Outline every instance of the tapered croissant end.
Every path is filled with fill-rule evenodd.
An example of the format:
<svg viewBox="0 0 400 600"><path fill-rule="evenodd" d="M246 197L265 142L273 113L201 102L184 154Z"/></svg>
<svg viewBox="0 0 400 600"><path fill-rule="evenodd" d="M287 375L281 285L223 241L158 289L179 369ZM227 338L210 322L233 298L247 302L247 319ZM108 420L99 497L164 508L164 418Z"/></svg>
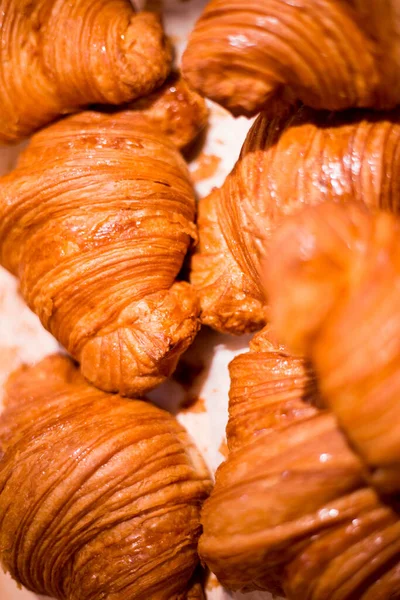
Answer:
<svg viewBox="0 0 400 600"><path fill-rule="evenodd" d="M197 564L197 539L200 533L199 516L201 504L210 489L210 480L203 462L187 433L171 415L147 403L108 395L88 385L68 358L54 355L36 366L21 370L11 378L7 386L6 409L0 420L0 554L2 565L18 583L37 593L63 600L125 599L184 600L201 598L201 587L191 579Z"/></svg>
<svg viewBox="0 0 400 600"><path fill-rule="evenodd" d="M162 87L154 93L131 104L129 108L139 112L151 122L154 127L168 137L177 147L182 149L189 145L204 128L207 123L208 111L204 100L193 90L187 84L180 74L175 72L170 76Z"/></svg>
<svg viewBox="0 0 400 600"><path fill-rule="evenodd" d="M274 334L266 328L255 336L251 345L251 351L237 356L229 365L231 384L229 395L229 419L227 427L227 439L230 452L236 451L252 442L259 436L280 428L289 426L292 422L312 416L316 411L311 405L316 397L316 389L315 378L310 369L301 358L288 354L284 347L277 344Z"/></svg>
<svg viewBox="0 0 400 600"><path fill-rule="evenodd" d="M240 0L227 3L225 0L212 0L207 6L191 35L182 59L182 72L189 83L203 95L217 102L229 110L232 114L252 116L261 110L269 102L274 106L280 94L277 90L277 84L273 77L269 78L260 77L259 65L256 59L256 41L251 36L257 33L254 28L249 35L255 15L259 12L259 7L249 10L249 5Z"/></svg>
<svg viewBox="0 0 400 600"><path fill-rule="evenodd" d="M200 201L198 211L199 243L192 258L191 281L198 293L201 307L201 322L221 332L240 334L259 329L265 324L265 311L259 288L252 278L240 268L231 251L233 246L240 249L240 241L232 234L231 230L226 231L222 224L231 216L223 200L223 190L214 189L209 196ZM230 217L229 224L234 220ZM237 209L241 208L238 202Z"/></svg>
<svg viewBox="0 0 400 600"><path fill-rule="evenodd" d="M126 324L113 330L97 336L87 342L80 355L81 369L86 378L99 388L111 392L116 391L125 396L143 395L149 390L157 386L173 373L181 355L192 342L198 330L198 299L193 289L186 282L177 282L166 292L162 291L148 296L126 311Z"/></svg>

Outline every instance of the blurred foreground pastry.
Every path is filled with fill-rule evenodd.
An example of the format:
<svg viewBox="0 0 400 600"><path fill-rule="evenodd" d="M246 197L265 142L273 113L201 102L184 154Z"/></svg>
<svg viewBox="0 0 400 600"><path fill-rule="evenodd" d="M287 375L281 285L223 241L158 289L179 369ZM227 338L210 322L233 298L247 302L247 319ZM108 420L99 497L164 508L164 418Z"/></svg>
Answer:
<svg viewBox="0 0 400 600"><path fill-rule="evenodd" d="M136 13L129 0L35 0L0 0L0 34L1 38L0 63L0 143L13 142L20 140L61 115L93 103L121 104L146 95L163 83L169 73L171 62L171 50L165 38L159 17L151 12Z"/></svg>
<svg viewBox="0 0 400 600"><path fill-rule="evenodd" d="M207 114L203 101L177 79L134 109L105 113L92 111L70 116L35 135L12 173L0 179L0 263L19 278L23 297L42 323L80 363L84 376L101 389L136 396L155 386L172 373L181 354L191 342L199 328L197 296L189 284L175 281L191 241L196 238L194 194L186 165L176 146L187 144L205 124Z"/></svg>
<svg viewBox="0 0 400 600"><path fill-rule="evenodd" d="M209 476L202 460L187 433L172 416L146 402L125 400L117 396L108 395L88 385L68 358L53 355L36 366L20 370L9 380L6 391L5 411L0 420L0 553L2 566L20 583L32 591L62 600L172 600L202 598L200 587L196 583L190 591L192 575L197 563L197 539L200 532L199 519L200 506L210 488Z"/></svg>
<svg viewBox="0 0 400 600"><path fill-rule="evenodd" d="M398 504L400 454L398 397L400 345L399 341L400 223L387 213L372 215L360 205L342 206L331 204L310 208L287 220L278 232L266 268L267 293L271 301L273 323L280 338L288 343L289 349L270 340L266 331L256 336L250 352L236 358L230 365L231 383L227 436L230 455L216 473L216 485L202 512L203 533L199 547L201 557L227 588L246 590L260 589L283 595L290 600L389 600L400 597L400 523ZM290 354L290 349L311 359L314 370L298 356Z"/></svg>
<svg viewBox="0 0 400 600"><path fill-rule="evenodd" d="M341 110L352 107L390 109L400 103L400 8L397 0L299 0L293 2L284 0L210 0L191 35L183 60L184 74L193 87L207 97L217 101L236 115L255 115L263 109L274 112L277 106L298 100L315 109Z"/></svg>
<svg viewBox="0 0 400 600"><path fill-rule="evenodd" d="M352 204L347 207L325 204L303 212L296 218L290 219L278 230L271 249L271 260L266 263L267 289L271 304L272 320L279 336L293 351L300 352L312 361L319 379L322 396L326 406L332 410L352 446L363 460L373 484L384 493L397 493L400 489L400 406L398 400L400 389L400 222L386 212L371 216L366 209Z"/></svg>
<svg viewBox="0 0 400 600"><path fill-rule="evenodd" d="M308 204L312 205L328 200L346 203L350 200L398 212L400 193L398 174L400 166L400 114L397 110L386 113L363 111L351 111L335 114L303 108L298 110L284 110L272 120L266 113L261 114L248 134L238 162L221 189L214 190L209 197L201 201L199 207L199 240L198 253L193 258L191 279L200 295L202 322L220 331L237 334L262 328L268 319L266 308L267 301L260 276L260 260L264 252L268 252L268 239L281 220Z"/></svg>

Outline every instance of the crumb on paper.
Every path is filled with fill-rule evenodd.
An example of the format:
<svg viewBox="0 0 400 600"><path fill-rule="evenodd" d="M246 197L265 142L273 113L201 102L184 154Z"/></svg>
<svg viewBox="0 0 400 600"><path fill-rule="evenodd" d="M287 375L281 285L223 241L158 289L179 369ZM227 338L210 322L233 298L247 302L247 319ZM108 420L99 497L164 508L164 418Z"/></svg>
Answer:
<svg viewBox="0 0 400 600"><path fill-rule="evenodd" d="M219 167L221 162L221 158L215 155L202 153L196 163L196 167L191 173L192 178L195 183L207 179L212 178L216 173Z"/></svg>
<svg viewBox="0 0 400 600"><path fill-rule="evenodd" d="M205 373L205 364L201 361L192 362L184 359L181 359L175 372L172 377L173 381L177 383L182 389L184 394L179 406L179 413L207 413L206 408L205 399L200 396L200 389Z"/></svg>
<svg viewBox="0 0 400 600"><path fill-rule="evenodd" d="M12 346L0 346L0 380L5 378L5 377L18 367L20 363L19 356L19 351L18 347Z"/></svg>
<svg viewBox="0 0 400 600"><path fill-rule="evenodd" d="M225 438L223 438L220 445L218 449L219 453L226 459L228 458L229 451L228 448L227 443Z"/></svg>
<svg viewBox="0 0 400 600"><path fill-rule="evenodd" d="M212 111L215 117L224 118L232 116L230 112L226 109L220 105L214 102L212 102Z"/></svg>
<svg viewBox="0 0 400 600"><path fill-rule="evenodd" d="M216 576L212 573L210 573L207 579L206 588L209 592L210 591L219 587L221 587L221 585L218 580Z"/></svg>

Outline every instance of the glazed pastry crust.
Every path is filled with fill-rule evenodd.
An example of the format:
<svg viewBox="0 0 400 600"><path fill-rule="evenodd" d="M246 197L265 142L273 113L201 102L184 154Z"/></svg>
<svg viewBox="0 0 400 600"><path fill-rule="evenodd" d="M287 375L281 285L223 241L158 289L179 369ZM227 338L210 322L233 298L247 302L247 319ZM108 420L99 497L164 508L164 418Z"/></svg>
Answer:
<svg viewBox="0 0 400 600"><path fill-rule="evenodd" d="M400 135L399 112L377 113L366 111L353 111L337 114L301 109L284 109L272 120L265 112L259 116L247 136L238 162L220 190L215 190L199 205L199 244L192 263L191 280L199 292L202 322L222 332L238 334L259 329L268 321L268 299L265 295L260 276L260 262L268 251L268 240L283 218L295 213L306 205L314 205L330 199L342 203L353 201L398 212L399 187L397 173L400 156Z"/></svg>
<svg viewBox="0 0 400 600"><path fill-rule="evenodd" d="M290 600L346 600L350 598L361 600L387 600L400 594L400 582L398 557L400 524L398 516L389 503L383 501L370 481L363 460L350 446L336 419L334 404L330 412L323 407L325 396L321 397L314 373L304 361L270 339L266 331L253 344L249 353L236 357L230 366L231 384L227 433L229 457L217 470L215 486L202 511L203 534L200 539L199 549L201 558L217 576L220 582L229 589L247 591L258 589L285 596ZM330 372L332 378L343 369L337 364Z"/></svg>
<svg viewBox="0 0 400 600"><path fill-rule="evenodd" d="M151 94L134 102L126 107L140 112L142 116L150 119L152 126L164 134L178 148L186 152L191 144L206 126L208 121L208 110L204 101L186 83L182 78L179 72L173 72L168 78L164 85Z"/></svg>
<svg viewBox="0 0 400 600"><path fill-rule="evenodd" d="M190 37L183 61L183 73L193 87L207 97L217 101L236 115L254 115L264 109L273 114L280 103L290 104L298 100L314 109L342 110L352 107L392 109L400 102L400 10L397 0L298 0L294 2L286 0L210 0Z"/></svg>
<svg viewBox="0 0 400 600"><path fill-rule="evenodd" d="M9 380L6 391L5 411L0 420L0 549L2 565L17 581L32 591L62 600L127 600L172 600L201 598L199 587L190 581L198 560L196 549L200 530L199 519L200 507L211 486L206 467L187 433L172 416L146 402L125 400L115 395L108 395L88 385L69 358L53 355L36 366L20 370Z"/></svg>
<svg viewBox="0 0 400 600"><path fill-rule="evenodd" d="M129 0L76 0L72 2L61 0L1 0L0 5L0 142L5 143L18 141L62 115L93 103L122 104L148 94L165 81L171 66L171 50L165 37L159 17L151 12L136 13Z"/></svg>
<svg viewBox="0 0 400 600"><path fill-rule="evenodd" d="M15 170L0 180L2 196L0 204L0 263L19 278L23 297L45 326L80 364L85 377L101 389L133 396L144 393L161 382L172 373L181 354L192 341L199 327L197 296L189 284L175 281L191 241L196 239L194 194L185 162L167 134L175 141L183 130L182 146L203 126L206 116L205 104L197 95L189 91L183 82L174 80L162 93L138 108L113 112L86 112L68 117L35 135L23 153ZM160 118L163 104L166 112L173 106L175 120ZM192 125L197 116L197 129Z"/></svg>

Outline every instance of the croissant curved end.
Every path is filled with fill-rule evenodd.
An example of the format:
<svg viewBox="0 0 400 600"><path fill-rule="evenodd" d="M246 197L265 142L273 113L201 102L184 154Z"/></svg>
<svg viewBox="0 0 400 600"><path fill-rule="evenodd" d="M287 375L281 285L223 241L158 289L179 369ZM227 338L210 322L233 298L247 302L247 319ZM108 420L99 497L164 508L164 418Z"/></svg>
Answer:
<svg viewBox="0 0 400 600"><path fill-rule="evenodd" d="M200 327L198 298L192 287L184 282L176 282L169 291L155 294L135 305L133 311L126 309L123 319L127 323L108 333L100 333L85 344L79 358L83 375L92 383L107 392L118 392L124 396L141 396L161 383L173 373L180 357L192 342Z"/></svg>

